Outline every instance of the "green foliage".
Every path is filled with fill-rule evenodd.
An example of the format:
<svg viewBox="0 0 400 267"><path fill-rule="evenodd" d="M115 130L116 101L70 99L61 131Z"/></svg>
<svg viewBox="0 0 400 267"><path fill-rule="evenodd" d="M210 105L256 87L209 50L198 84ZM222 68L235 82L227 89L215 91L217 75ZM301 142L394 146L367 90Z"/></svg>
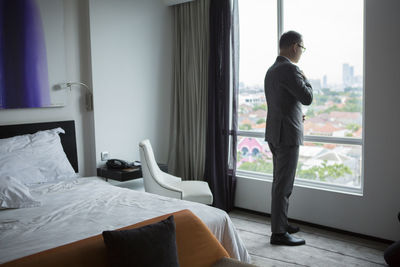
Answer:
<svg viewBox="0 0 400 267"><path fill-rule="evenodd" d="M348 93L348 97L351 98L358 98L356 97L360 98L362 94L362 92L360 91L356 91L354 92L355 91Z"/></svg>
<svg viewBox="0 0 400 267"><path fill-rule="evenodd" d="M349 112L361 112L362 110L362 104L360 99L354 98L349 98L348 100L347 98L345 105L342 109L342 111Z"/></svg>
<svg viewBox="0 0 400 267"><path fill-rule="evenodd" d="M336 105L333 106L328 108L317 113L320 114L326 114L324 113L329 114L330 112L337 111L341 111L341 109Z"/></svg>
<svg viewBox="0 0 400 267"><path fill-rule="evenodd" d="M265 118L261 118L257 120L256 124L261 124L266 122Z"/></svg>
<svg viewBox="0 0 400 267"><path fill-rule="evenodd" d="M252 126L250 124L246 123L245 124L239 125L239 129L242 130L251 130L252 128Z"/></svg>
<svg viewBox="0 0 400 267"><path fill-rule="evenodd" d="M350 174L351 176L352 172L351 169L343 164L338 164L336 163L332 165L327 165L327 161L323 161L322 166L314 166L306 170L301 170L301 165L298 167L297 172L297 176L303 178L315 180L317 179L322 181L326 181L327 178L332 178L336 179L345 175L346 174Z"/></svg>
<svg viewBox="0 0 400 267"><path fill-rule="evenodd" d="M339 111L350 112L361 112L362 110L361 105L353 104L347 104Z"/></svg>
<svg viewBox="0 0 400 267"><path fill-rule="evenodd" d="M322 114L326 113L329 114L329 113L334 111L347 112L360 112L362 111L362 107L360 101L356 99L348 99L345 104L344 107L340 108L336 105L333 106L319 112L318 114Z"/></svg>
<svg viewBox="0 0 400 267"><path fill-rule="evenodd" d="M297 168L297 176L304 179L318 180L325 181L329 178L338 179L336 178L342 177L347 174L352 174L351 169L343 164L339 164L327 165L327 161L323 161L322 166L314 166L310 168L305 170L301 170L302 165L300 162ZM273 163L269 161L262 157L258 157L255 161L251 162L246 162L242 163L238 169L242 170L258 172L265 173L273 174ZM243 158L240 151L238 154L238 162Z"/></svg>
<svg viewBox="0 0 400 267"><path fill-rule="evenodd" d="M335 103L340 104L341 103L341 99L338 97L333 97L332 101Z"/></svg>
<svg viewBox="0 0 400 267"><path fill-rule="evenodd" d="M322 95L318 94L314 95L313 105L319 106L323 106L327 101L331 101L337 104L341 103L341 97L346 97L346 105L342 108L335 107L335 106L323 111L317 114L328 113L332 111L355 112L361 112L362 108L361 95L362 97L362 88L353 88L349 87L344 89L344 92L340 92L332 91L328 88L320 89L323 93Z"/></svg>
<svg viewBox="0 0 400 267"><path fill-rule="evenodd" d="M325 181L329 178L336 179L342 177L347 174L352 174L351 169L343 164L338 164L328 165L326 160L324 161L321 166L314 166L308 169L304 170L301 169L303 165L302 163L299 163L297 167L296 176L305 179ZM246 162L242 163L238 169L242 170L273 174L273 164L270 160L266 160L264 156L259 156L255 161L251 162ZM243 157L241 151L238 151L238 155L237 160L240 161Z"/></svg>
<svg viewBox="0 0 400 267"><path fill-rule="evenodd" d="M324 95L329 95L330 93L330 89L328 88L322 88L321 91L322 91Z"/></svg>
<svg viewBox="0 0 400 267"><path fill-rule="evenodd" d="M347 93L358 93L358 94L362 92L362 87L346 87L345 89L344 87L344 92Z"/></svg>
<svg viewBox="0 0 400 267"><path fill-rule="evenodd" d="M346 129L351 130L353 132L355 132L359 130L360 129L360 125L352 123L350 125L349 123L346 127Z"/></svg>
<svg viewBox="0 0 400 267"><path fill-rule="evenodd" d="M317 105L318 106L323 105L328 101L329 97L328 95L314 95L313 104L313 105Z"/></svg>
<svg viewBox="0 0 400 267"><path fill-rule="evenodd" d="M305 115L310 118L314 117L315 115L315 113L313 109L311 108L309 109L308 109Z"/></svg>
<svg viewBox="0 0 400 267"><path fill-rule="evenodd" d="M272 174L273 172L273 163L267 161L261 157L259 157L253 162L245 162L240 165L239 169L242 170L252 171L257 172L268 173Z"/></svg>
<svg viewBox="0 0 400 267"><path fill-rule="evenodd" d="M312 168L304 170L300 170L299 167L296 172L296 176L297 176L304 179L316 180L317 179L317 175L316 170L315 170Z"/></svg>
<svg viewBox="0 0 400 267"><path fill-rule="evenodd" d="M257 104L253 107L253 111L262 110L267 111L267 106L264 102L264 104Z"/></svg>
<svg viewBox="0 0 400 267"><path fill-rule="evenodd" d="M242 151L238 150L237 153L237 162L240 162L243 158Z"/></svg>

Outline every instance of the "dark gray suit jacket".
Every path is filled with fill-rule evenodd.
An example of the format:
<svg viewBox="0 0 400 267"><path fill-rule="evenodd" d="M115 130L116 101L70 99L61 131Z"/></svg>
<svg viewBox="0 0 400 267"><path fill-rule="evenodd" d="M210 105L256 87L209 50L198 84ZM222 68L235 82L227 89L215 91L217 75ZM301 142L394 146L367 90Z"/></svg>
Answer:
<svg viewBox="0 0 400 267"><path fill-rule="evenodd" d="M301 104L308 105L312 104L313 93L311 85L302 75L298 67L290 62L286 57L278 56L274 64L268 70L265 77L264 87L268 108L266 127L265 140L276 146L281 145L299 145L303 144L303 128Z"/></svg>

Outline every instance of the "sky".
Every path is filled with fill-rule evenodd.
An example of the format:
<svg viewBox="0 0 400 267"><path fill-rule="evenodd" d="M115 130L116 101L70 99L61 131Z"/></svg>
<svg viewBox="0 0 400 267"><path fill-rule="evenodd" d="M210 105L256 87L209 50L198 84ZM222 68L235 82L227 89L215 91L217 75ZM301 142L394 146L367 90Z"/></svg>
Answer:
<svg viewBox="0 0 400 267"><path fill-rule="evenodd" d="M301 68L309 79L322 79L326 74L328 84L342 84L342 64L347 63L354 67L354 75L363 75L363 0L284 0L284 31L293 30L297 31L303 35L304 45L307 49L297 65ZM249 85L263 85L265 73L269 66L273 64L278 53L277 20L277 0L239 0L240 50L240 60L239 81Z"/></svg>

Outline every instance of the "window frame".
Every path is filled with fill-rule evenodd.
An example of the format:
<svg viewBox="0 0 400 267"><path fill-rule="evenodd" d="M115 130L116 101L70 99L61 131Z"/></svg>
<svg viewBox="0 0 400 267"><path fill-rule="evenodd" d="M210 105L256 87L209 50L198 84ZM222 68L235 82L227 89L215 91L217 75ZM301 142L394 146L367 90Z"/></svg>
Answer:
<svg viewBox="0 0 400 267"><path fill-rule="evenodd" d="M361 163L360 184L360 188L356 188L317 181L311 181L297 177L296 177L294 185L304 187L334 192L343 193L362 196L364 189L364 157L365 111L365 54L365 0L363 0L363 13L364 11L363 20L363 65L362 112L361 110L362 118L362 138L346 137L332 137L324 136L304 135L304 142L310 142L327 143L347 145L357 145L361 147ZM246 171L237 169L236 174L237 177L242 178L254 179L273 182L273 174L259 173L260 172ZM283 32L284 26L284 0L277 0L277 32L278 36L277 41L277 50L279 55L279 39ZM265 139L265 132L247 131L236 129L237 137L251 137Z"/></svg>

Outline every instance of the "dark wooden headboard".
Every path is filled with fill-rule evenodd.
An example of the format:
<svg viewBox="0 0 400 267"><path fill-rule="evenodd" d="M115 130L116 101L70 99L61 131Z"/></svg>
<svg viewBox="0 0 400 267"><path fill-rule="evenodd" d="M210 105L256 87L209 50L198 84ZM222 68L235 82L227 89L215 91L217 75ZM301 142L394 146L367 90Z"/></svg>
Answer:
<svg viewBox="0 0 400 267"><path fill-rule="evenodd" d="M23 124L5 125L0 125L0 138L5 138L12 137L18 135L28 134L32 134L38 131L52 129L60 127L65 131L65 134L60 134L61 141L62 145L67 157L75 171L78 172L78 163L76 141L75 126L74 121L69 121L45 122Z"/></svg>

